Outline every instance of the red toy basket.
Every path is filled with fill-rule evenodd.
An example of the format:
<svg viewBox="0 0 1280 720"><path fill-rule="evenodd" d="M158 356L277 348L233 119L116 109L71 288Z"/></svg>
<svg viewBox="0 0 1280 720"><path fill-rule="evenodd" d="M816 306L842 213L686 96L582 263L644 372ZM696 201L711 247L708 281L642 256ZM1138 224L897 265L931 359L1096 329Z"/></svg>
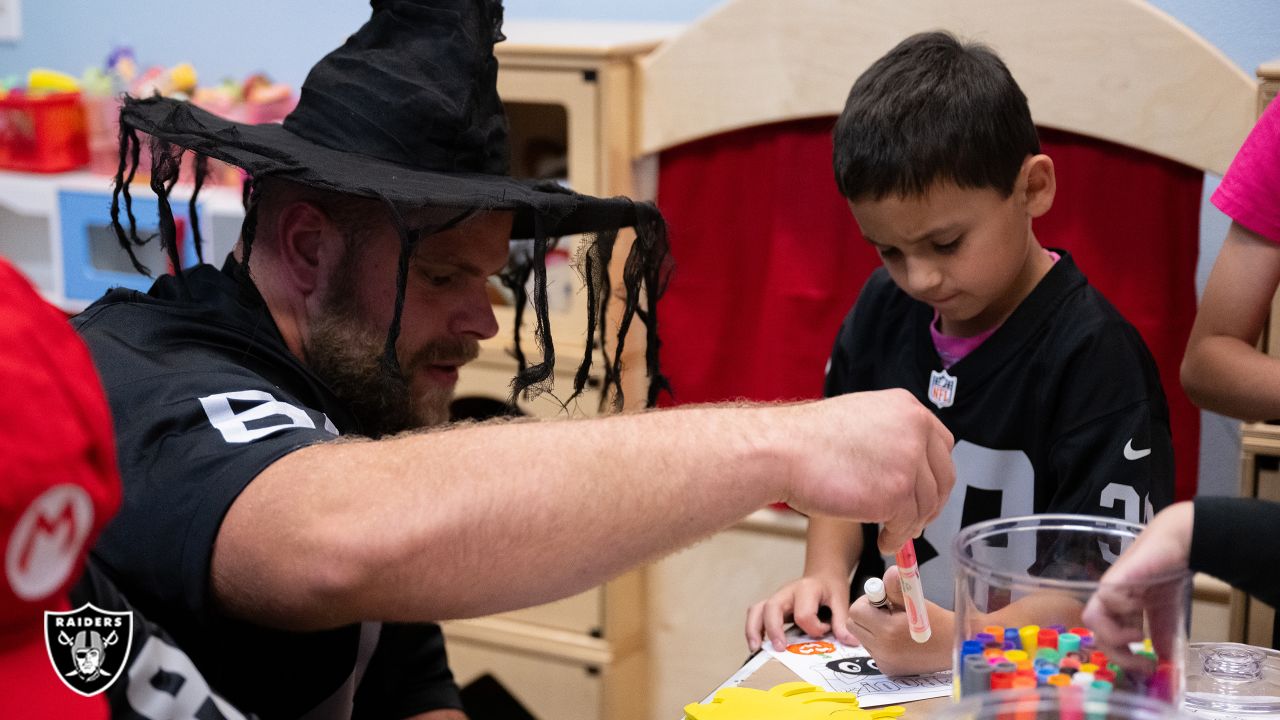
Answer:
<svg viewBox="0 0 1280 720"><path fill-rule="evenodd" d="M0 99L0 168L14 170L47 173L67 171L84 166L89 161L89 154L85 112L78 92L67 92L36 96L31 96L19 91L13 91Z"/></svg>

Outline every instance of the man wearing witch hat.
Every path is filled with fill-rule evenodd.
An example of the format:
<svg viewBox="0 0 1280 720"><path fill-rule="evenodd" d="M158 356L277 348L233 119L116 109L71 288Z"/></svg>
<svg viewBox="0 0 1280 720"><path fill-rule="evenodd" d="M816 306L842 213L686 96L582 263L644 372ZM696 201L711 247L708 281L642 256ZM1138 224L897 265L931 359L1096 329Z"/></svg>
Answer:
<svg viewBox="0 0 1280 720"><path fill-rule="evenodd" d="M904 392L862 394L803 404L682 409L577 421L480 423L423 431L443 422L457 372L498 329L485 290L486 278L505 269L510 238L532 238L533 304L543 361L522 369L512 388L540 387L550 376L554 355L547 323L544 258L550 237L587 232L584 265L591 325L604 339L612 244L621 226L637 231L624 273L625 325L637 318L648 326L649 403L664 386L657 364L657 303L667 270L664 223L654 207L623 198L599 199L507 177L506 121L495 87L502 9L492 0L374 0L372 19L310 71L296 110L281 125L241 126L169 98L127 99L121 114L121 160L112 212L118 236L129 251L138 241L130 194L142 135L152 138L151 186L159 196L161 241L178 266L170 198L183 148L195 157L197 193L206 157L240 166L251 176L240 243L220 269L204 264L158 280L147 294L114 289L74 320L99 366L115 420L125 489L123 507L94 550L102 565L140 611L167 629L229 701L262 717L461 717L436 620L490 614L570 595L727 526L767 502L785 501L805 511L887 524L881 544L891 550L931 520L951 486L950 435ZM605 379L617 394L619 341Z"/></svg>

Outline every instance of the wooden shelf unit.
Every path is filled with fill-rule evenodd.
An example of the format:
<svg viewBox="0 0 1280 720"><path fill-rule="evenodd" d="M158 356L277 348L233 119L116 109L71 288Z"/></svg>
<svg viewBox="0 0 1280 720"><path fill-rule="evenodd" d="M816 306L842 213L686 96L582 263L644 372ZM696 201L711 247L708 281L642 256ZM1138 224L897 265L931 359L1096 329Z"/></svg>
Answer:
<svg viewBox="0 0 1280 720"><path fill-rule="evenodd" d="M635 142L635 108L637 60L679 29L676 25L656 24L509 21L503 25L507 40L497 45L499 93L507 107L511 127L513 175L534 177L556 167L556 151L563 152L562 180L576 191L598 196L635 195L632 170ZM584 593L554 603L495 616L444 623L450 662L460 685L486 672L495 675L536 717L614 720L649 717L650 693L645 570L631 572ZM585 350L586 310L581 281L564 261L574 256L579 238L563 238L560 264L549 270L550 285L552 334L556 350L555 396L568 396L574 372ZM510 354L513 308L496 307L501 331L483 345L480 359L462 370L457 394L506 399L516 365ZM519 402L525 413L548 418L566 415L556 398L545 396ZM597 413L601 391L596 387L569 409L573 417ZM643 358L643 334L629 336L627 359ZM527 357L538 358L527 318L521 342ZM572 497L563 499L566 522L578 511ZM616 259L623 259L631 238L620 234ZM644 394L628 386L629 407Z"/></svg>

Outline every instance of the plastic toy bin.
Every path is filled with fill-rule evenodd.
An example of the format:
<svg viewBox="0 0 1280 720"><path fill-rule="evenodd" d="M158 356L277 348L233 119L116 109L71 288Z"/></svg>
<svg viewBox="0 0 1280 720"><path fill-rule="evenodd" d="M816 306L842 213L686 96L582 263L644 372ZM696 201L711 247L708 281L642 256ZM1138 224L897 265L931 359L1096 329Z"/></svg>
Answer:
<svg viewBox="0 0 1280 720"><path fill-rule="evenodd" d="M61 225L64 295L70 301L87 303L95 300L112 287L125 287L145 292L154 282L154 276L172 271L167 254L161 248L158 238L136 249L135 253L152 274L151 278L136 271L126 251L120 247L110 223L109 212L111 197L109 192L61 191L58 196L58 209ZM187 202L174 202L173 209L183 267L189 267L197 261L189 231L190 219ZM133 201L134 213L138 220L138 232L141 237L154 237L158 232L158 203L154 197L136 197Z"/></svg>
<svg viewBox="0 0 1280 720"><path fill-rule="evenodd" d="M956 560L954 676L962 697L1006 689L1082 686L1091 692L1130 692L1175 705L1181 702L1187 644L1186 631L1190 600L1190 573L1176 572L1133 586L1099 582L1106 571L1139 534L1143 526L1117 519L1081 515L1049 514L992 520L963 528L955 539L954 554ZM1082 623L1081 612L1094 594L1106 592L1108 600L1127 608L1124 630L1131 637L1097 636Z"/></svg>
<svg viewBox="0 0 1280 720"><path fill-rule="evenodd" d="M0 99L0 169L47 173L67 171L84 166L89 161L89 154L85 112L78 92L31 96L19 91L13 91Z"/></svg>
<svg viewBox="0 0 1280 720"><path fill-rule="evenodd" d="M1003 690L968 698L932 713L929 720L1193 720L1197 717L1165 703L1149 698L1119 691L1106 696L1095 695L1076 685L1058 688L1048 687L1025 691Z"/></svg>

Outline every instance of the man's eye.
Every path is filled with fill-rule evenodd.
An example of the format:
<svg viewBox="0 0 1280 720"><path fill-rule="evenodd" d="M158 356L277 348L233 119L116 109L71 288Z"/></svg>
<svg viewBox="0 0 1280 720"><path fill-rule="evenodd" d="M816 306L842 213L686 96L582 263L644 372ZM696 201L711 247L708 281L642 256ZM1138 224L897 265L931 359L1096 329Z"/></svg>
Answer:
<svg viewBox="0 0 1280 720"><path fill-rule="evenodd" d="M433 268L424 266L420 266L420 274L431 287L444 287L450 285L456 280L458 273L454 271L444 268Z"/></svg>
<svg viewBox="0 0 1280 720"><path fill-rule="evenodd" d="M879 255L882 259L889 259L897 257L900 253L898 249L893 247L881 247L879 246L876 248Z"/></svg>

